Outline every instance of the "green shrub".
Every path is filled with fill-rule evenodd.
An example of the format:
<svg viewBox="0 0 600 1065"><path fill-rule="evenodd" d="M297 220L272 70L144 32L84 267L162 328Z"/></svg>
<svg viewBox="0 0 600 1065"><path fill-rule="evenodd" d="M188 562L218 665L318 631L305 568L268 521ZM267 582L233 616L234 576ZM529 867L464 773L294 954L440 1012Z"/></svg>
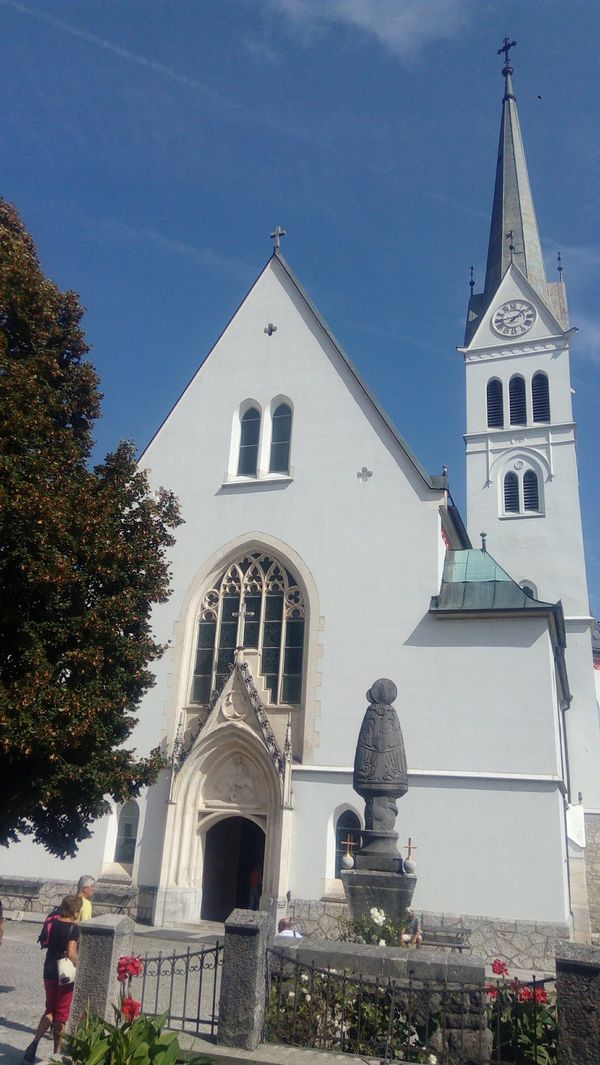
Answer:
<svg viewBox="0 0 600 1065"><path fill-rule="evenodd" d="M115 1025L88 1014L66 1040L66 1052L72 1059L74 1065L174 1065L181 1056L177 1033L163 1031L167 1016L153 1017L142 1014L131 1020L125 1020ZM214 1059L202 1055L189 1059L188 1065L214 1065Z"/></svg>

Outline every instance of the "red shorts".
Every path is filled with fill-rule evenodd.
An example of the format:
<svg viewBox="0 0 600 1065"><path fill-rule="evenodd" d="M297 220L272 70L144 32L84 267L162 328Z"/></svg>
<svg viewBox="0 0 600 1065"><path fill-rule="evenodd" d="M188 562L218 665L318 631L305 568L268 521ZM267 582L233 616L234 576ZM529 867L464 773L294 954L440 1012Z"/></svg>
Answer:
<svg viewBox="0 0 600 1065"><path fill-rule="evenodd" d="M54 1021L60 1023L68 1023L74 988L74 984L60 984L58 980L50 979L44 979L46 997L45 1014L52 1014Z"/></svg>

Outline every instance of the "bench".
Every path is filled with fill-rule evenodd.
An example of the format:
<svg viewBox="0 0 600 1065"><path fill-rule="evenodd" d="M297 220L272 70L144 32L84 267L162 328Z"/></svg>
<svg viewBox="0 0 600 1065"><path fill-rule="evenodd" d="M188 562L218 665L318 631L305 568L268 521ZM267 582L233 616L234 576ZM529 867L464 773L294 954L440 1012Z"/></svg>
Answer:
<svg viewBox="0 0 600 1065"><path fill-rule="evenodd" d="M461 953L466 950L471 951L470 937L472 929L459 925L448 926L422 926L423 945L448 948L453 951L458 951Z"/></svg>

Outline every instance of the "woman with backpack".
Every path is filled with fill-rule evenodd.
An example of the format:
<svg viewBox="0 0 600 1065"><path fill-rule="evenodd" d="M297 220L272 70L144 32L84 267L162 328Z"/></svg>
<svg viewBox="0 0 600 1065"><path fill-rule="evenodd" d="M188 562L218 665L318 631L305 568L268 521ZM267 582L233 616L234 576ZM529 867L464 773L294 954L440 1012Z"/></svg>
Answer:
<svg viewBox="0 0 600 1065"><path fill-rule="evenodd" d="M74 974L78 956L78 944L80 933L78 925L82 900L77 896L66 896L62 901L57 914L53 920L49 931L47 952L44 964L43 974L46 997L45 1011L41 1018L34 1038L25 1051L23 1061L34 1063L39 1042L50 1026L53 1028L54 1054L59 1055L63 1032L69 1017L74 987Z"/></svg>

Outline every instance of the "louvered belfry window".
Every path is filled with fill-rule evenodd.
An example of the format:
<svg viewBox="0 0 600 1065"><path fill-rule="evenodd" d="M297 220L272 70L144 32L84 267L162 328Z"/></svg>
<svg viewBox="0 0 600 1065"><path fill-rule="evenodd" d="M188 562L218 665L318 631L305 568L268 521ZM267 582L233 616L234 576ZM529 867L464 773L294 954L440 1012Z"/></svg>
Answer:
<svg viewBox="0 0 600 1065"><path fill-rule="evenodd" d="M208 704L212 693L223 686L235 657L235 647L258 649L260 658L260 671L270 692L270 703L298 704L301 700L304 649L305 605L303 595L296 579L275 557L254 551L234 561L202 598L191 699L193 703Z"/></svg>
<svg viewBox="0 0 600 1065"><path fill-rule="evenodd" d="M516 375L511 378L509 386L509 395L510 419L511 425L525 425L527 417L526 406L526 398L525 381L523 377Z"/></svg>
<svg viewBox="0 0 600 1065"><path fill-rule="evenodd" d="M497 379L491 379L487 385L487 423L489 428L502 428L504 424L503 397L503 387L501 381Z"/></svg>
<svg viewBox="0 0 600 1065"><path fill-rule="evenodd" d="M525 511L539 511L539 487L537 474L532 470L527 470L523 477L523 505Z"/></svg>
<svg viewBox="0 0 600 1065"><path fill-rule="evenodd" d="M542 372L537 372L532 379L532 396L533 422L550 422L549 384L547 375Z"/></svg>
<svg viewBox="0 0 600 1065"><path fill-rule="evenodd" d="M519 513L519 484L517 474L510 472L506 474L504 481L504 510L508 513Z"/></svg>

